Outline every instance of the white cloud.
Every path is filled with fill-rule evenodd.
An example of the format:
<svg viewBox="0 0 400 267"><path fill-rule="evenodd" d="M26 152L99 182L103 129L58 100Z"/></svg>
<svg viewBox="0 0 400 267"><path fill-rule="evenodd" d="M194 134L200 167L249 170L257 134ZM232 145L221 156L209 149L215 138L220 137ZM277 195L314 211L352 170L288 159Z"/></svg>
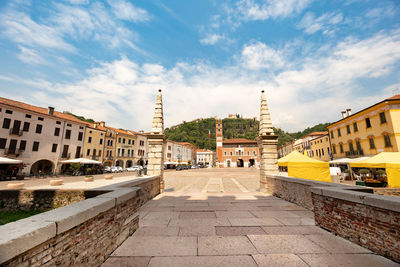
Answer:
<svg viewBox="0 0 400 267"><path fill-rule="evenodd" d="M281 56L284 51L273 49L265 44L258 42L245 45L241 53L235 56L227 66L217 67L206 62L194 63L178 62L171 69L158 64L138 64L124 57L119 60L103 63L92 69L88 70L86 78L69 83L46 84L39 80L30 83L38 88L27 94L33 103L47 106L51 103L59 109L68 109L75 113L98 120L105 120L109 125L136 130L142 129L149 130L151 126L155 96L158 88L163 89L165 122L167 126L175 125L183 120L189 121L195 118L216 116L223 117L230 113L239 113L246 117L259 116L259 100L261 88L266 90L273 121L275 125L291 131L303 129L317 123L337 120L343 108L351 107L355 111L389 96L388 90L379 86L362 89L359 79L375 79L384 77L395 69L400 61L400 31L386 33L379 33L365 40L348 39L330 49L323 49L324 53L294 60L293 64L287 65ZM266 68L280 64L280 71L267 72Z"/></svg>
<svg viewBox="0 0 400 267"><path fill-rule="evenodd" d="M238 12L238 18L249 21L252 20L261 20L281 18L285 18L300 13L310 5L311 0L263 0L259 1L251 0L242 0L237 3L237 7L236 12Z"/></svg>
<svg viewBox="0 0 400 267"><path fill-rule="evenodd" d="M201 39L200 42L205 45L213 45L219 42L219 41L224 39L224 37L223 35L213 34L208 34L205 38Z"/></svg>
<svg viewBox="0 0 400 267"><path fill-rule="evenodd" d="M256 70L263 69L276 69L282 67L284 63L284 60L282 56L280 51L274 49L261 42L257 42L252 44L246 45L243 48L241 56L243 61L243 65L247 68Z"/></svg>
<svg viewBox="0 0 400 267"><path fill-rule="evenodd" d="M150 20L150 16L148 12L146 10L136 7L130 3L126 1L122 0L109 0L108 2L111 6L114 14L117 18L125 20L127 20L135 22L144 22Z"/></svg>
<svg viewBox="0 0 400 267"><path fill-rule="evenodd" d="M38 51L21 46L19 46L20 52L17 56L20 60L26 63L31 64L41 64L45 63L44 59L36 52Z"/></svg>
<svg viewBox="0 0 400 267"><path fill-rule="evenodd" d="M321 30L323 34L328 35L333 34L337 29L337 25L343 23L343 16L340 12L336 12L326 13L316 18L312 12L307 12L304 16L300 22L297 26L298 28L303 29L305 33L309 34L313 34Z"/></svg>

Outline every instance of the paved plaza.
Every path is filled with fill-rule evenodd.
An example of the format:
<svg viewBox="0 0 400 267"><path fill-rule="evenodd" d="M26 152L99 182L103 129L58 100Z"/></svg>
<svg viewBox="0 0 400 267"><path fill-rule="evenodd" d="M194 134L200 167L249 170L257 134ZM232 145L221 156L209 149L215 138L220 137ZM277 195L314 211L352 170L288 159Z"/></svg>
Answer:
<svg viewBox="0 0 400 267"><path fill-rule="evenodd" d="M368 250L315 226L312 212L294 204L257 191L259 180L259 169L202 169L183 171L166 171L165 176L166 191L147 203L140 210L140 228L119 247L102 266L251 266L399 266L391 261Z"/></svg>

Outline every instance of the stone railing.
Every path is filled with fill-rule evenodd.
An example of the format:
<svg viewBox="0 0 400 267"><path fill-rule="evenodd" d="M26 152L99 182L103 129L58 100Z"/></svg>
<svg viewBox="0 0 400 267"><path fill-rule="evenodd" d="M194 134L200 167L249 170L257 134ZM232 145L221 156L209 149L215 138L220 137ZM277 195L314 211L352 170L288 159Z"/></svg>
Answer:
<svg viewBox="0 0 400 267"><path fill-rule="evenodd" d="M273 176L267 176L267 192L314 211L315 221L317 225L379 254L394 260L400 263L400 198L391 196L374 195L374 189L372 188L357 186L350 186L289 177Z"/></svg>
<svg viewBox="0 0 400 267"><path fill-rule="evenodd" d="M139 224L138 208L144 203L159 193L160 178L156 176L139 178L135 180L84 192L77 190L72 191L69 199L67 190L60 192L54 191L44 195L42 190L32 191L26 190L14 191L23 196L18 202L11 205L9 201L3 201L9 208L26 209L31 200L35 203L45 203L42 207L52 207L50 196L56 196L60 203L66 204L70 201L76 201L75 203L58 208L8 224L0 226L0 266L9 266L24 265L28 266L55 265L65 266L78 265L100 265L118 246L138 228ZM40 191L42 198L33 198L27 195L38 195L37 191Z"/></svg>

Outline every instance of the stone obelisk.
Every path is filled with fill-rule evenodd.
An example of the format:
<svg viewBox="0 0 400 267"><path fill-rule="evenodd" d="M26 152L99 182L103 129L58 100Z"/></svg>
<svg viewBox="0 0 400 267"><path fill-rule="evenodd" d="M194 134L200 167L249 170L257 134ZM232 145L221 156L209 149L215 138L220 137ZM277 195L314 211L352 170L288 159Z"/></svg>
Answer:
<svg viewBox="0 0 400 267"><path fill-rule="evenodd" d="M166 138L164 134L164 130L163 107L161 89L159 89L157 95L155 108L151 132L148 136L148 175L156 175L160 176L160 192L164 191L163 169L164 161L164 146Z"/></svg>
<svg viewBox="0 0 400 267"><path fill-rule="evenodd" d="M266 95L263 89L262 91L261 98L260 118L259 137L259 145L261 158L260 163L260 190L265 192L267 187L267 182L266 175L275 175L278 173L277 158L277 154L278 136L274 134L271 118L267 103Z"/></svg>

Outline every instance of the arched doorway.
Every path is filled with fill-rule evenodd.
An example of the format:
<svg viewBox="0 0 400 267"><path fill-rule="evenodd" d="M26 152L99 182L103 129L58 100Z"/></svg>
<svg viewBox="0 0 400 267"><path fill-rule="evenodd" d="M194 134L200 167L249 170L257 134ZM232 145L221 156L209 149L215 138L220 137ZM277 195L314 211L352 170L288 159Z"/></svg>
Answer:
<svg viewBox="0 0 400 267"><path fill-rule="evenodd" d="M231 161L229 160L227 160L227 167L231 167Z"/></svg>
<svg viewBox="0 0 400 267"><path fill-rule="evenodd" d="M255 165L255 160L253 159L249 159L249 167L251 167Z"/></svg>
<svg viewBox="0 0 400 267"><path fill-rule="evenodd" d="M117 160L115 164L115 166L118 166L123 167L124 165L124 164L123 160Z"/></svg>
<svg viewBox="0 0 400 267"><path fill-rule="evenodd" d="M126 160L126 168L132 167L133 163L132 160L128 160L127 162Z"/></svg>
<svg viewBox="0 0 400 267"><path fill-rule="evenodd" d="M54 172L54 163L49 160L42 159L42 160L37 161L34 163L33 163L31 168L30 173L34 175L46 174L50 174Z"/></svg>
<svg viewBox="0 0 400 267"><path fill-rule="evenodd" d="M243 159L238 159L237 162L237 167L244 167L244 163Z"/></svg>

